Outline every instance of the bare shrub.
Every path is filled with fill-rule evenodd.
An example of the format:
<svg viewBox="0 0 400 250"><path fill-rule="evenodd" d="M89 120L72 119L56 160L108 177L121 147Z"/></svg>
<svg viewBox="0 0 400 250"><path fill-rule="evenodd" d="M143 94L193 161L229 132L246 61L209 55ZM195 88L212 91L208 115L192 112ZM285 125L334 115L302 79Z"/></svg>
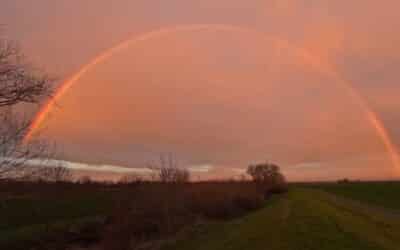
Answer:
<svg viewBox="0 0 400 250"><path fill-rule="evenodd" d="M171 167L168 167L166 168L160 168L159 171L160 171L159 174L160 179L162 182L177 183L181 183L188 182L190 178L190 175L188 171L189 170Z"/></svg>
<svg viewBox="0 0 400 250"><path fill-rule="evenodd" d="M72 180L72 175L71 171L67 168L60 166L56 167L45 167L39 168L39 169L35 175L36 175L39 180L51 182L68 182Z"/></svg>
<svg viewBox="0 0 400 250"><path fill-rule="evenodd" d="M166 156L164 155L160 156L159 164L151 164L150 163L149 168L156 172L160 181L166 183L184 183L189 181L190 179L190 174L188 170L183 168L179 167L176 159L170 154Z"/></svg>

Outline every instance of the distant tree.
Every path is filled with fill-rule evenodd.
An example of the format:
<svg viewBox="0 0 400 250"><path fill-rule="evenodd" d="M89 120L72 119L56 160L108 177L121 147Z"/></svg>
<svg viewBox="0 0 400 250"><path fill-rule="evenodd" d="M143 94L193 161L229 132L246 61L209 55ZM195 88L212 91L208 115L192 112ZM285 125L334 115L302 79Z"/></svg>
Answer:
<svg viewBox="0 0 400 250"><path fill-rule="evenodd" d="M176 170L175 168L174 178L174 182L183 183L188 182L190 179L190 174L188 170L186 169L181 169L177 168Z"/></svg>
<svg viewBox="0 0 400 250"><path fill-rule="evenodd" d="M337 181L337 183L342 184L350 183L350 180L347 178L343 178L345 179L341 179Z"/></svg>
<svg viewBox="0 0 400 250"><path fill-rule="evenodd" d="M285 184L286 183L285 178L281 172L280 173L280 168L278 165L267 162L265 163L258 164L252 165L250 165L247 170L247 174L251 176L253 180L260 183L264 183L272 186L273 187L277 187Z"/></svg>
<svg viewBox="0 0 400 250"><path fill-rule="evenodd" d="M181 183L188 182L190 179L190 174L188 170L183 168L180 168L175 158L170 154L166 156L161 154L159 164L150 164L148 167L154 171L158 174L158 178L161 182L170 183Z"/></svg>
<svg viewBox="0 0 400 250"><path fill-rule="evenodd" d="M22 143L24 137L30 124L30 120L25 118L15 110L20 104L33 103L38 104L45 98L51 95L51 80L46 76L40 73L24 61L24 58L17 46L13 43L0 37L0 178L20 177L21 171L27 173L22 169L28 159L43 157L49 153L49 145L43 141L37 139L32 140L28 143Z"/></svg>
<svg viewBox="0 0 400 250"><path fill-rule="evenodd" d="M59 166L56 167L46 167L40 168L36 173L36 177L37 175L40 180L51 182L68 182L72 180L72 175L71 170L65 167Z"/></svg>
<svg viewBox="0 0 400 250"><path fill-rule="evenodd" d="M134 174L130 174L128 175L122 176L120 180L119 179L119 183L123 184L127 184L138 183L142 182L143 180L142 176L141 176Z"/></svg>

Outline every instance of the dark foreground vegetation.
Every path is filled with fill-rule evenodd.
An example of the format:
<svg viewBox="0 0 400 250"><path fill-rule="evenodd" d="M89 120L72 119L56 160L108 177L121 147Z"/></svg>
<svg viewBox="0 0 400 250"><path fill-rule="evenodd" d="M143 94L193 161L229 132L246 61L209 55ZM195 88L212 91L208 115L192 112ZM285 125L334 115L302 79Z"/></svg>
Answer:
<svg viewBox="0 0 400 250"><path fill-rule="evenodd" d="M361 249L380 250L389 249L398 250L400 246L400 209L397 205L400 182L347 182L343 183L291 184L287 193L285 185L277 186L260 182L202 182L198 183L176 182L145 182L137 181L118 184L104 184L85 182L80 184L64 183L41 183L6 181L0 182L0 249L69 249L74 250L131 249L192 250L258 249L285 250L312 250Z"/></svg>
<svg viewBox="0 0 400 250"><path fill-rule="evenodd" d="M286 184L273 184L265 182L202 182L198 183L180 182L150 182L136 181L131 183L117 184L109 184L89 183L78 184L58 182L27 182L1 181L0 186L0 193L1 197L0 206L0 249L65 249L72 246L87 247L95 245L99 249L136 249L147 246L150 250L158 242L172 237L182 230L209 221L221 221L235 218L262 207L266 199L273 193L285 192Z"/></svg>

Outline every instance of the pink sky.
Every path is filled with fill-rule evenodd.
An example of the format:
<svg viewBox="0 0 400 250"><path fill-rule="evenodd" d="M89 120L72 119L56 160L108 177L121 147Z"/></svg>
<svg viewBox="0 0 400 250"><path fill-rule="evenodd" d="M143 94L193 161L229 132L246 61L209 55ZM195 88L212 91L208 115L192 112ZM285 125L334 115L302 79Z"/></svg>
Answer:
<svg viewBox="0 0 400 250"><path fill-rule="evenodd" d="M73 88L59 101L59 105L45 123L44 136L57 142L65 159L76 162L141 167L162 152L174 152L184 165L192 166L208 164L219 170L245 168L248 163L268 159L282 165L290 179L332 179L350 176L356 178L391 178L394 173L381 141L356 103L339 85L337 81L315 70L296 56L292 49L282 49L254 34L249 36L239 32L205 30L197 32L183 32L149 40L121 51L83 76ZM72 1L64 0L50 1L1 0L0 23L4 24L3 33L21 44L29 59L62 80L72 75L97 55L130 37L158 29L180 25L205 24L224 24L245 27L285 40L307 50L333 65L344 79L348 80L383 121L395 145L400 146L399 85L400 34L396 31L400 21L397 11L400 3L390 0L379 2L371 0L341 1L247 1L243 0L191 1L176 0L138 1L119 0L111 2L104 0Z"/></svg>

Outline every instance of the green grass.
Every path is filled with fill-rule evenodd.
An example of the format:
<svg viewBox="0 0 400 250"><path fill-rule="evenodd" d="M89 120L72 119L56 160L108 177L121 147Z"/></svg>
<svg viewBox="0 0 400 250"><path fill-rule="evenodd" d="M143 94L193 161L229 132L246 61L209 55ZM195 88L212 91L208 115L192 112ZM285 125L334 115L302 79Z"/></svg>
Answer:
<svg viewBox="0 0 400 250"><path fill-rule="evenodd" d="M400 210L400 199L398 199L400 192L400 182L349 182L351 183L325 184L321 184L316 186L316 187L337 195L343 196L352 199L387 208L393 209Z"/></svg>
<svg viewBox="0 0 400 250"><path fill-rule="evenodd" d="M240 219L225 223L210 224L201 230L196 230L185 237L164 247L164 250L244 250L248 249L255 250L261 249L280 250L338 250L353 249L368 250L391 249L396 250L400 249L400 217L396 220L383 214L371 217L362 212L358 212L358 208L345 201L336 199L330 195L320 191L308 189L296 189L280 199L276 197L268 203L264 209Z"/></svg>

